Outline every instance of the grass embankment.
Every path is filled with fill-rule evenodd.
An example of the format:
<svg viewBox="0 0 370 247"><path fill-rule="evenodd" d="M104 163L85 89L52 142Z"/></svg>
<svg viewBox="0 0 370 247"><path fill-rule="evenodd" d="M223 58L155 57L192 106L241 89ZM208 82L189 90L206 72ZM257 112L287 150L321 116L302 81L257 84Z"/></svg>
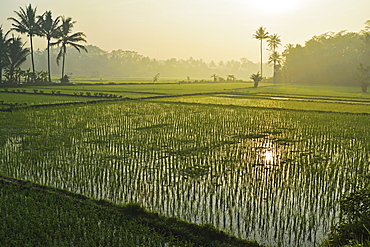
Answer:
<svg viewBox="0 0 370 247"><path fill-rule="evenodd" d="M243 82L207 83L156 83L158 84L139 82L117 81L116 84L100 85L94 84L72 85L62 85L28 86L23 88L11 89L7 89L9 93L0 93L0 101L4 102L1 106L2 109L6 109L17 104L17 107L26 107L30 105L58 104L78 102L101 101L120 99L144 99L157 100L171 102L238 106L277 109L304 110L315 111L349 113L370 113L370 94L360 92L358 87L346 87L294 85L284 84L275 85L266 83L257 88L252 88L250 83ZM38 93L30 94L33 90L43 91L43 94ZM27 94L20 92L27 91ZM55 92L60 93L55 96Z"/></svg>
<svg viewBox="0 0 370 247"><path fill-rule="evenodd" d="M331 101L317 100L306 97L302 97L299 99L274 99L270 97L237 97L230 95L198 95L194 96L178 97L151 99L156 101L167 102L192 103L200 104L219 105L237 106L258 108L279 109L310 111L326 112L349 113L361 113L370 114L370 101L365 102L355 102L349 99L340 101Z"/></svg>
<svg viewBox="0 0 370 247"><path fill-rule="evenodd" d="M262 246L257 243L232 237L208 225L201 226L170 218L146 211L136 204L129 204L125 206L118 206L106 201L90 199L84 196L53 188L42 186L28 182L0 176L0 216L1 220L0 237L3 246Z"/></svg>

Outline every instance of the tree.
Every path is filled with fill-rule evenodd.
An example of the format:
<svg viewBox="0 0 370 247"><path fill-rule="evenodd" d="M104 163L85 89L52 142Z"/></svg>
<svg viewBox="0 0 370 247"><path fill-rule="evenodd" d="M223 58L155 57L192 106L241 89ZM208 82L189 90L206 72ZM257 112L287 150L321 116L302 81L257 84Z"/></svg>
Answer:
<svg viewBox="0 0 370 247"><path fill-rule="evenodd" d="M262 79L262 77L258 71L256 74L252 74L250 77L254 82L254 87L257 88L259 83Z"/></svg>
<svg viewBox="0 0 370 247"><path fill-rule="evenodd" d="M262 54L263 56L262 49L262 41L265 39L269 38L268 33L267 31L266 33L266 28L264 28L261 26L256 32L253 36L255 39L260 40L260 48L261 64L261 79L263 75L262 72Z"/></svg>
<svg viewBox="0 0 370 247"><path fill-rule="evenodd" d="M219 77L215 74L214 74L210 77L213 78L214 82L217 82L218 78Z"/></svg>
<svg viewBox="0 0 370 247"><path fill-rule="evenodd" d="M271 64L273 64L273 82L276 83L276 78L277 72L281 65L282 60L280 55L277 51L273 51L269 57L268 63Z"/></svg>
<svg viewBox="0 0 370 247"><path fill-rule="evenodd" d="M365 21L365 32L370 32L370 20L366 20L368 21Z"/></svg>
<svg viewBox="0 0 370 247"><path fill-rule="evenodd" d="M8 32L4 34L3 31L2 26L0 26L0 83L2 83L2 72L5 67L9 64L9 60L7 55L8 51L8 47L9 39L7 38Z"/></svg>
<svg viewBox="0 0 370 247"><path fill-rule="evenodd" d="M160 74L161 73L157 73L153 78L153 82L157 82L159 78Z"/></svg>
<svg viewBox="0 0 370 247"><path fill-rule="evenodd" d="M227 81L235 81L235 79L236 79L234 75L227 75Z"/></svg>
<svg viewBox="0 0 370 247"><path fill-rule="evenodd" d="M39 25L37 22L36 16L36 12L37 8L32 8L31 4L30 4L24 9L20 7L20 11L14 11L18 18L10 17L7 19L13 21L11 30L13 30L22 34L26 34L28 35L30 40L31 58L32 68L34 74L35 72L34 56L33 51L33 37L35 36L39 36Z"/></svg>
<svg viewBox="0 0 370 247"><path fill-rule="evenodd" d="M351 85L358 72L356 67L360 63L369 65L369 60L366 61L365 51L362 39L363 35L359 33L349 32L339 32L337 33L326 33L322 35L316 36L306 42L304 46L300 45L290 46L283 52L284 60L283 75L285 81L304 84L309 83L314 84Z"/></svg>
<svg viewBox="0 0 370 247"><path fill-rule="evenodd" d="M14 82L14 73L17 68L21 66L22 63L26 61L26 57L27 57L30 51L28 48L24 48L24 43L22 42L20 37L15 38L14 36L8 40L8 47L7 54L9 61L9 63L7 67L7 75L9 82Z"/></svg>
<svg viewBox="0 0 370 247"><path fill-rule="evenodd" d="M280 44L281 46L281 40L279 35L275 34L269 36L267 42L268 42L268 46L271 52L272 51L276 51L276 49L277 49Z"/></svg>
<svg viewBox="0 0 370 247"><path fill-rule="evenodd" d="M60 35L59 28L59 23L60 17L58 17L54 20L53 20L51 11L46 11L42 16L38 16L38 22L40 26L40 34L47 39L47 53L48 73L48 81L51 82L51 78L50 59L50 49L51 43L50 43L52 38L59 38L59 33Z"/></svg>
<svg viewBox="0 0 370 247"><path fill-rule="evenodd" d="M358 80L361 86L362 93L363 92L367 92L367 89L370 84L370 66L365 66L365 65L361 63L357 68L358 69L360 73L357 77Z"/></svg>
<svg viewBox="0 0 370 247"><path fill-rule="evenodd" d="M267 41L268 42L268 46L270 50L272 53L269 58L269 64L273 64L273 82L276 83L276 77L277 69L280 64L281 61L280 56L276 50L281 43L280 35L279 37L277 34L272 34L274 35L270 35ZM270 62L271 60L271 63Z"/></svg>
<svg viewBox="0 0 370 247"><path fill-rule="evenodd" d="M74 47L79 53L81 48L83 50L87 52L88 52L84 45L78 44L78 42L87 42L85 38L86 36L85 34L81 32L77 32L73 34L71 34L73 28L75 23L70 17L66 18L63 15L61 18L62 22L61 26L59 28L59 35L58 33L59 38L56 42L51 44L52 46L56 45L60 46L60 50L57 56L57 62L58 66L61 58L62 60L62 65L61 78L64 78L65 60L67 51L67 47L68 45Z"/></svg>

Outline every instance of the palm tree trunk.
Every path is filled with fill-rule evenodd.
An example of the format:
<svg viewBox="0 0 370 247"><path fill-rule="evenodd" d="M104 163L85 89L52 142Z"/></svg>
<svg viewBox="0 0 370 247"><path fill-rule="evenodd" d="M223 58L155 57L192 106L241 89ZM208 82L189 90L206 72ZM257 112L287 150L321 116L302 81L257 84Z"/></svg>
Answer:
<svg viewBox="0 0 370 247"><path fill-rule="evenodd" d="M63 79L64 75L65 63L65 58L66 52L64 47L63 50L63 54L62 69L62 74L61 78Z"/></svg>
<svg viewBox="0 0 370 247"><path fill-rule="evenodd" d="M11 83L15 83L13 82L14 68L11 66L10 66L9 71L9 82Z"/></svg>
<svg viewBox="0 0 370 247"><path fill-rule="evenodd" d="M48 79L51 84L51 76L50 61L50 39L48 39L47 49L48 63Z"/></svg>
<svg viewBox="0 0 370 247"><path fill-rule="evenodd" d="M263 76L262 71L262 39L259 41L261 42L260 45L260 50L261 61L260 64L261 62L260 66L261 72L261 77L263 77L262 74Z"/></svg>
<svg viewBox="0 0 370 247"><path fill-rule="evenodd" d="M2 84L2 72L3 68L1 66L0 68L0 84Z"/></svg>
<svg viewBox="0 0 370 247"><path fill-rule="evenodd" d="M30 40L31 56L31 60L33 73L35 73L34 57L33 50L33 35L30 35Z"/></svg>
<svg viewBox="0 0 370 247"><path fill-rule="evenodd" d="M273 83L276 83L276 61L274 61L273 70Z"/></svg>

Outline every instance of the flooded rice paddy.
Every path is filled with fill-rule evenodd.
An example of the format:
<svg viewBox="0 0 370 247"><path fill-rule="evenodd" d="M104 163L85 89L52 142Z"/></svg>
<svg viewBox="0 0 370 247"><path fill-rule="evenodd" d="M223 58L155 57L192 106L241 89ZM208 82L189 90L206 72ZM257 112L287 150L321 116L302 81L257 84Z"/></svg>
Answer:
<svg viewBox="0 0 370 247"><path fill-rule="evenodd" d="M208 223L239 237L253 239L271 246L311 246L320 243L337 220L338 212L338 201L344 193L349 193L364 182L370 173L369 163L370 135L368 129L370 116L364 115L254 109L238 107L190 105L136 102L122 102L80 106L56 107L22 110L11 113L2 113L0 129L0 173L6 175L68 190L99 199L105 199L118 203L138 202L150 210L196 223Z"/></svg>

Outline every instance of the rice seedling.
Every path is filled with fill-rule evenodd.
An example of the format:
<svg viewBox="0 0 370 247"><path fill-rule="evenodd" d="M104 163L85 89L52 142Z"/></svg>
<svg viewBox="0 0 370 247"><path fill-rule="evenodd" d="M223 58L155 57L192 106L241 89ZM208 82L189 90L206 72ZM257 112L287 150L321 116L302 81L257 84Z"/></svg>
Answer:
<svg viewBox="0 0 370 247"><path fill-rule="evenodd" d="M369 116L365 115L289 111L223 106L187 105L171 103L154 103L138 101L127 101L90 105L21 110L11 113L1 113L0 126L0 174L15 177L83 194L96 199L104 199L119 204L132 202L139 203L149 210L195 223L211 224L224 231L243 238L248 238L272 246L312 246L321 242L338 216L338 201L343 193L353 191L357 183L361 183L369 173L369 135L368 128Z"/></svg>

